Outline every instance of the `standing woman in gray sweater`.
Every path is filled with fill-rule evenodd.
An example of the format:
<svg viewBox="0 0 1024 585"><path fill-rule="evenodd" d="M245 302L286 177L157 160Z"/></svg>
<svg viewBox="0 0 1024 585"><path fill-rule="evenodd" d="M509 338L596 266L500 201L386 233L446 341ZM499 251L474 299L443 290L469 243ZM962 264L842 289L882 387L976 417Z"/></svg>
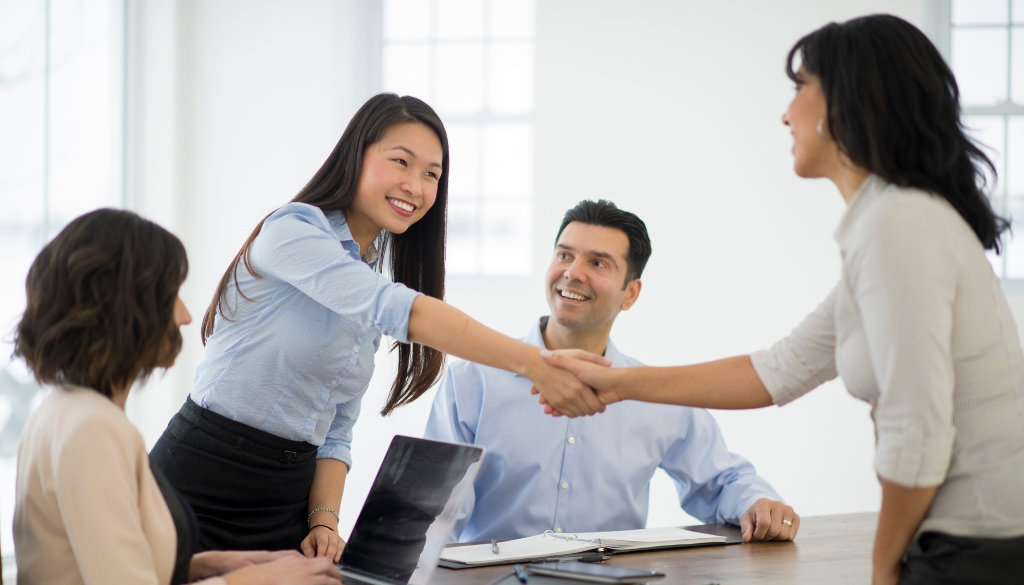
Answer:
<svg viewBox="0 0 1024 585"><path fill-rule="evenodd" d="M842 278L830 294L789 336L764 351L691 366L608 369L585 361L594 358L578 353L548 357L597 390L605 403L628 399L725 409L744 409L786 404L840 374L851 394L870 403L877 436L875 467L883 492L873 557L874 584L1019 583L1024 572L1024 500L1018 494L1024 482L1024 360L1015 324L1001 286L986 257L986 250L998 251L1007 222L994 213L982 189L991 162L966 136L960 120L959 92L953 74L929 40L910 24L894 16L876 15L828 25L800 39L789 53L787 71L797 92L783 119L793 135L794 171L803 178L830 178L849 207L835 233L842 258ZM773 530L783 537L795 528L793 518L772 518Z"/></svg>

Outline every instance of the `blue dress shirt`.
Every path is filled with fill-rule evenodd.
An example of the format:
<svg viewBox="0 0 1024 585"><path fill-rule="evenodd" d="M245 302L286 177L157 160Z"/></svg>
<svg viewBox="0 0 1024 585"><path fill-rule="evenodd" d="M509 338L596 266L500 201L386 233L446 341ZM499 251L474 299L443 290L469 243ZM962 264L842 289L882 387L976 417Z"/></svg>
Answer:
<svg viewBox="0 0 1024 585"><path fill-rule="evenodd" d="M530 391L530 380L505 371L465 361L452 363L437 393L424 437L431 439L484 445L486 456L474 485L474 492L452 534L460 542L513 539L539 534L545 531L584 532L644 528L647 519L650 480L659 466L675 480L681 506L687 513L705 522L738 524L740 518L758 498L782 499L747 460L728 451L715 419L704 409L626 401L612 405L603 414L575 418L547 416ZM605 355L615 367L638 366L642 363L619 352L609 339ZM523 341L543 348L539 322Z"/></svg>
<svg viewBox="0 0 1024 585"><path fill-rule="evenodd" d="M373 269L376 253L368 250L371 264L362 261L359 249L340 211L325 213L315 206L290 202L268 217L250 249L251 266L262 278L255 278L240 261L237 276L244 298L239 298L233 280L227 284L224 306L229 318L217 313L213 335L208 340L203 361L198 365L191 397L198 404L224 416L281 437L320 446L317 457L339 459L351 467L352 430L374 368L374 357L383 333L407 343L409 316L417 291L391 281Z"/></svg>

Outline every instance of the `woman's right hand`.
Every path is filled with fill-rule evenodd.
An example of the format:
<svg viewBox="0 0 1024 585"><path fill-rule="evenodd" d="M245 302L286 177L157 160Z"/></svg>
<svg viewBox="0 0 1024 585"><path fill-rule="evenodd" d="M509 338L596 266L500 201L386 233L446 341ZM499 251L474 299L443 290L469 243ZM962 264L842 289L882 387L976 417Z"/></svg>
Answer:
<svg viewBox="0 0 1024 585"><path fill-rule="evenodd" d="M227 585L343 585L339 571L330 558L320 557L309 559L297 553L277 560L257 565L249 566L235 571L223 576Z"/></svg>
<svg viewBox="0 0 1024 585"><path fill-rule="evenodd" d="M590 386L582 382L566 368L561 368L542 357L540 365L530 372L527 377L534 382L532 393L541 395L539 401L545 405L545 413L557 416L565 415L571 417L589 415L605 411L605 405ZM555 352L575 356L570 359L591 365L596 368L608 370L611 362L603 357L580 350L566 350L562 352ZM547 350L541 350L541 356L553 353Z"/></svg>

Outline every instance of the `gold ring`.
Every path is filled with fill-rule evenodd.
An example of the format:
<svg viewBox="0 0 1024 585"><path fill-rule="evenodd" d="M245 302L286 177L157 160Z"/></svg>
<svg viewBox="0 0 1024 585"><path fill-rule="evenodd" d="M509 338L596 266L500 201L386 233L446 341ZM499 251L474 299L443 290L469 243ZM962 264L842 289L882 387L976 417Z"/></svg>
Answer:
<svg viewBox="0 0 1024 585"><path fill-rule="evenodd" d="M782 520L782 524L789 526L792 526L793 524L791 520L784 520L786 519Z"/></svg>

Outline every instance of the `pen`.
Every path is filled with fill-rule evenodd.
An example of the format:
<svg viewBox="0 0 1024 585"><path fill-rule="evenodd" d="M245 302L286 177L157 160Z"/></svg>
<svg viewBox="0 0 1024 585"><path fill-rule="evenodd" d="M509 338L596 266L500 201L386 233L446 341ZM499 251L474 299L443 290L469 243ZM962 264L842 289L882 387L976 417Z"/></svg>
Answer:
<svg viewBox="0 0 1024 585"><path fill-rule="evenodd" d="M499 548L496 539L492 539L491 542L492 553L495 554L499 554Z"/></svg>
<svg viewBox="0 0 1024 585"><path fill-rule="evenodd" d="M528 575L521 565L516 564L513 568L514 573L521 583L527 583Z"/></svg>

